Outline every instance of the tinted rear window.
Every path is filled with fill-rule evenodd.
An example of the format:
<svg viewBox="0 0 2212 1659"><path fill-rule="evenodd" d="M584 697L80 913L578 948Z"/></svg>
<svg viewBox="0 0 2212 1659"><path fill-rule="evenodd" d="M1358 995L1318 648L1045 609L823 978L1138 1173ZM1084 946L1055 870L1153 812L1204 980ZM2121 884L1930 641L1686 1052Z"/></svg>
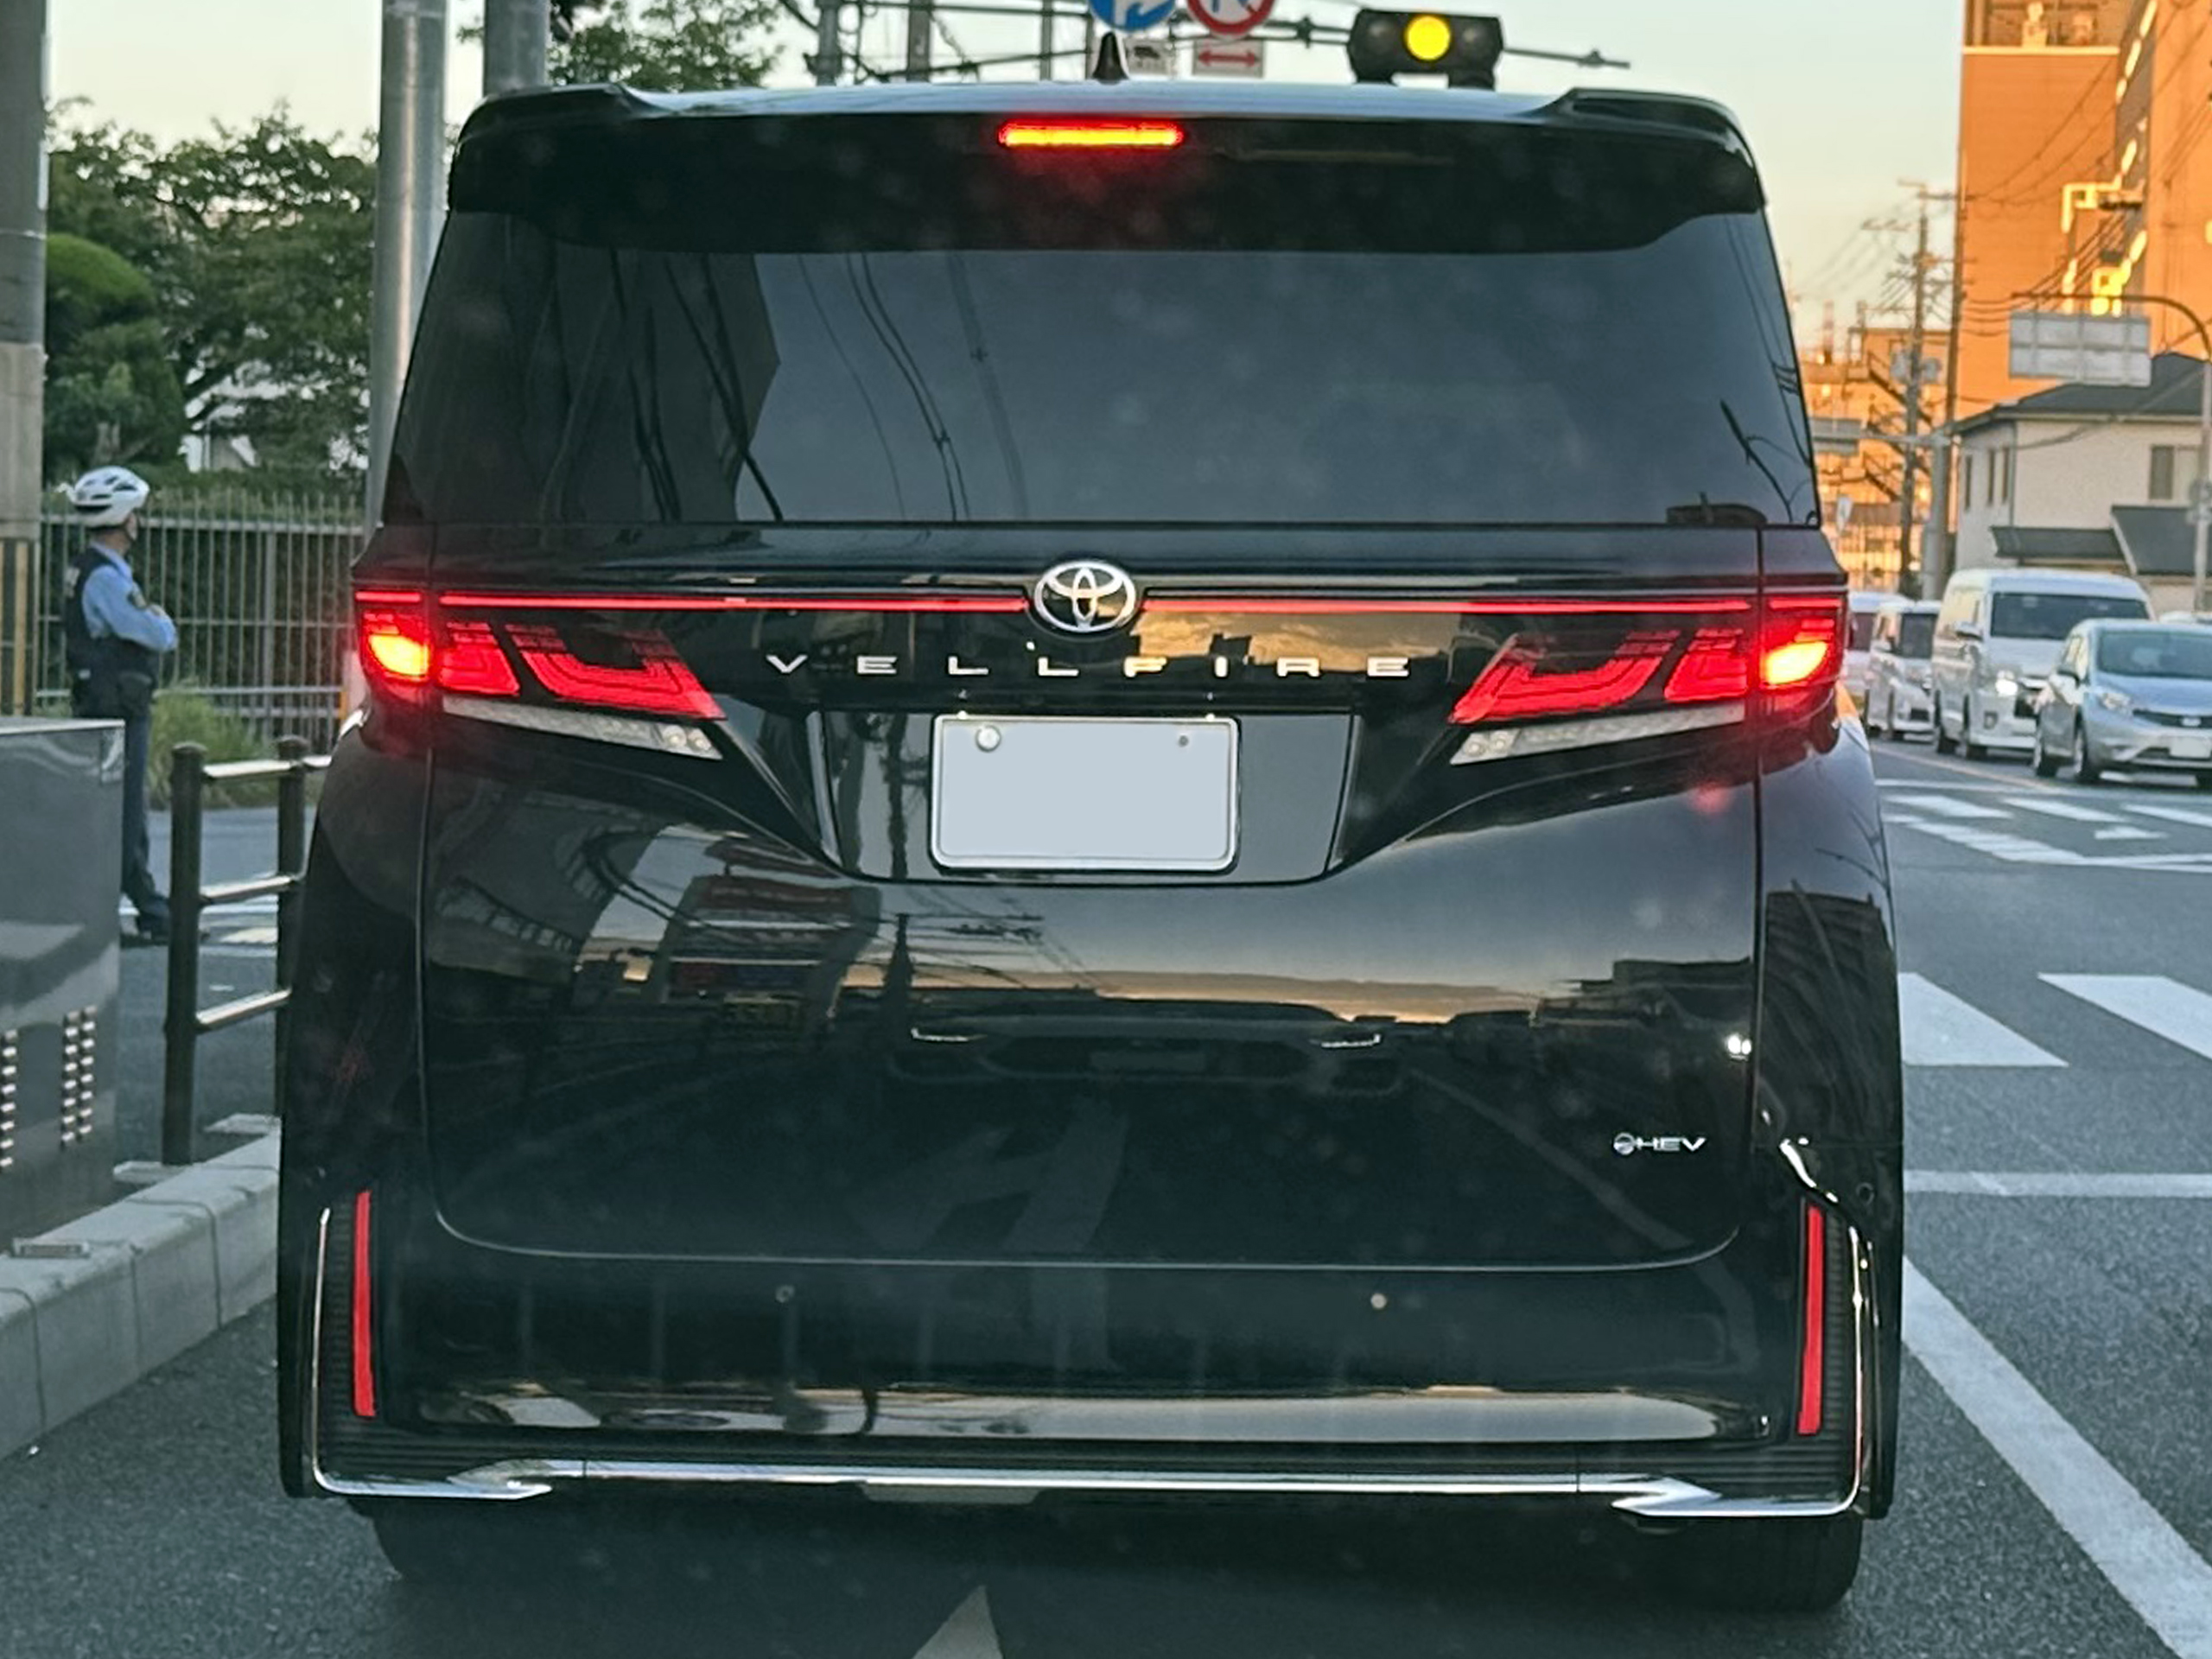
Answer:
<svg viewBox="0 0 2212 1659"><path fill-rule="evenodd" d="M746 183L657 213L649 203L702 163L698 132L678 151L634 156L619 181L551 150L463 168L420 335L397 448L394 516L481 523L1647 524L1809 521L1815 502L1792 353L1754 181L1711 145L1643 137L1635 146L1474 130L1448 138L1477 151L1372 160L1195 157L1187 179L1173 156L1102 183L1093 162L932 152L923 176L860 188L823 157L817 170L745 149L728 160Z"/></svg>
<svg viewBox="0 0 2212 1659"><path fill-rule="evenodd" d="M1875 612L1853 611L1850 615L1848 627L1848 648L1853 651L1866 651L1871 645L1878 617Z"/></svg>
<svg viewBox="0 0 2212 1659"><path fill-rule="evenodd" d="M1899 657L1925 658L1932 657L1936 616L1932 613L1910 613L1899 618L1896 652Z"/></svg>
<svg viewBox="0 0 2212 1659"><path fill-rule="evenodd" d="M1993 600L1991 634L1998 638L2061 640L2082 620L2112 618L2147 619L2147 606L2142 601L2126 597L2059 594L2012 593L1997 594Z"/></svg>

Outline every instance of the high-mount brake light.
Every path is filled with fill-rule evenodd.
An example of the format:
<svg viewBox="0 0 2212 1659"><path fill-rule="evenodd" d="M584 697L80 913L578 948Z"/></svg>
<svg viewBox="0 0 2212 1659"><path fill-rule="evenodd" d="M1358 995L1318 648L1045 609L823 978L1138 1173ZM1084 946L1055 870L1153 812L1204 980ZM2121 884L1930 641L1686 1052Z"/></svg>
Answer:
<svg viewBox="0 0 2212 1659"><path fill-rule="evenodd" d="M1158 150L1175 149L1185 141L1185 130L1179 122L1151 119L1083 118L1079 119L1015 119L1004 122L997 130L997 143L1006 149Z"/></svg>

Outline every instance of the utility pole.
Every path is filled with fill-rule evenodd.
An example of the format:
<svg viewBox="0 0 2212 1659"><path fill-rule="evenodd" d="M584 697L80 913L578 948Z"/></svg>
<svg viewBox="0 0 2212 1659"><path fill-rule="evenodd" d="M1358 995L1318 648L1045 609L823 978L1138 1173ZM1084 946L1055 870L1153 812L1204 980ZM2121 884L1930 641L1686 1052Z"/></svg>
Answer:
<svg viewBox="0 0 2212 1659"><path fill-rule="evenodd" d="M1040 22L1039 59L1039 80L1048 81L1053 79L1053 70L1056 20L1053 0L1040 0Z"/></svg>
<svg viewBox="0 0 2212 1659"><path fill-rule="evenodd" d="M842 5L839 0L817 0L819 6L816 48L810 62L817 86L834 86L840 79L842 68L841 40Z"/></svg>
<svg viewBox="0 0 2212 1659"><path fill-rule="evenodd" d="M545 86L551 15L548 0L486 0L484 27L483 86L485 95Z"/></svg>
<svg viewBox="0 0 2212 1659"><path fill-rule="evenodd" d="M928 81L931 77L933 10L930 0L911 0L907 13L905 74L908 81Z"/></svg>
<svg viewBox="0 0 2212 1659"><path fill-rule="evenodd" d="M1960 332L1964 315L1963 221L1967 210L1964 194L1955 195L1955 233L1948 295L1949 312L1945 359L1943 416L1933 455L1934 475L1929 535L1923 543L1919 596L1929 599L1940 598L1947 586L1955 556L1950 528L1952 487L1956 468L1954 451L1959 391Z"/></svg>
<svg viewBox="0 0 2212 1659"><path fill-rule="evenodd" d="M1904 435L1899 501L1899 582L1913 570L1913 532L1916 505L1917 450L1914 442L1919 432L1921 369L1924 350L1929 251L1929 204L1924 187L1921 196L1913 268L1913 296L1904 389Z"/></svg>
<svg viewBox="0 0 2212 1659"><path fill-rule="evenodd" d="M446 0L384 0L371 348L370 462L367 506L371 526L380 521L396 417L413 334L443 211L444 95L448 17Z"/></svg>
<svg viewBox="0 0 2212 1659"><path fill-rule="evenodd" d="M43 425L47 58L46 0L0 0L0 713L28 713L35 680L31 658L38 638L36 618L41 597L40 524Z"/></svg>

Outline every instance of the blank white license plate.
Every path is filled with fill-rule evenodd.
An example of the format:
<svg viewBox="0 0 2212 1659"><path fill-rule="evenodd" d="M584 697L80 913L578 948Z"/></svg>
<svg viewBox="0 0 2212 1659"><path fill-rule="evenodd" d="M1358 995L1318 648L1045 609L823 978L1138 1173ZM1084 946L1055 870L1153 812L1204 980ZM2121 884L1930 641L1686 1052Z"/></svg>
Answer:
<svg viewBox="0 0 2212 1659"><path fill-rule="evenodd" d="M2212 738L2178 738L2171 741L2170 746L2172 755L2177 760L2212 760Z"/></svg>
<svg viewBox="0 0 2212 1659"><path fill-rule="evenodd" d="M931 827L931 855L943 868L1119 871L1219 871L1230 866L1237 852L1237 724L1227 720L946 716L935 721Z"/></svg>

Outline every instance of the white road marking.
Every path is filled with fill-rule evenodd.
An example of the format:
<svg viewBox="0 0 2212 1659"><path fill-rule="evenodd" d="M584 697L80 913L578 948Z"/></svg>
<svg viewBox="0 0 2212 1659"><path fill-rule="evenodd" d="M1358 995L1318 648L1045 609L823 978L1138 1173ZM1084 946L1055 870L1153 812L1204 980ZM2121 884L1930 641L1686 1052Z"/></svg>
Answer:
<svg viewBox="0 0 2212 1659"><path fill-rule="evenodd" d="M1926 794L1923 795L1901 795L1891 798L1897 804L1954 819L2004 820L2011 815L2004 810L1954 799L1943 795Z"/></svg>
<svg viewBox="0 0 2212 1659"><path fill-rule="evenodd" d="M2024 795L2008 795L2002 798L2007 806L2073 822L2102 824L2120 824L2125 822L2114 814L2088 807L2064 799Z"/></svg>
<svg viewBox="0 0 2212 1659"><path fill-rule="evenodd" d="M1003 1659L989 1611L986 1588L979 1586L957 1606L935 1634L917 1652L913 1659Z"/></svg>
<svg viewBox="0 0 2212 1659"><path fill-rule="evenodd" d="M2131 826L2122 825L2094 830L2094 839L2102 842L2122 841L2141 841L2167 838L2164 832L2149 830Z"/></svg>
<svg viewBox="0 0 2212 1659"><path fill-rule="evenodd" d="M2066 1063L1916 973L1901 973L1898 976L1900 1020L1904 1063L1910 1066L1971 1066L2063 1067Z"/></svg>
<svg viewBox="0 0 2212 1659"><path fill-rule="evenodd" d="M1904 1179L1908 1194L1980 1196L2010 1198L2061 1198L2108 1199L2212 1199L2212 1174L2078 1172L2000 1172L1908 1170Z"/></svg>
<svg viewBox="0 0 2212 1659"><path fill-rule="evenodd" d="M2030 838L1956 823L1910 820L1903 825L2010 862L2076 865L2093 862L2082 855Z"/></svg>
<svg viewBox="0 0 2212 1659"><path fill-rule="evenodd" d="M2158 1036L2212 1059L2212 996L2162 976L2042 975L2038 977L2056 988L2089 1002Z"/></svg>
<svg viewBox="0 0 2212 1659"><path fill-rule="evenodd" d="M2169 806L2162 804L2129 803L2126 809L2139 815L2202 828L2212 828L2212 814L2201 810Z"/></svg>
<svg viewBox="0 0 2212 1659"><path fill-rule="evenodd" d="M2177 1659L2212 1659L2212 1569L2171 1526L1908 1259L1904 1265L1905 1346L1993 1449Z"/></svg>
<svg viewBox="0 0 2212 1659"><path fill-rule="evenodd" d="M235 945L262 945L273 946L277 941L277 929L273 926L241 929L222 932L217 936L222 944Z"/></svg>

